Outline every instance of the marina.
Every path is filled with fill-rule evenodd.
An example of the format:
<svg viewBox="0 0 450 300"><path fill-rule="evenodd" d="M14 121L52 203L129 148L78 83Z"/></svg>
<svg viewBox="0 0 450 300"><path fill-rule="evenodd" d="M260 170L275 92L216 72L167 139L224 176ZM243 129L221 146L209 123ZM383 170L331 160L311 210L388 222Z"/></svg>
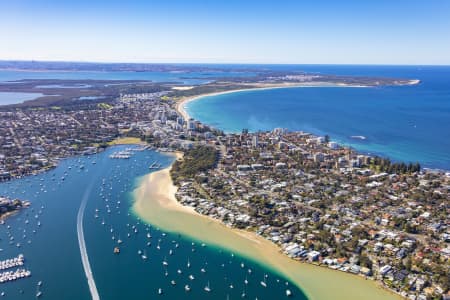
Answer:
<svg viewBox="0 0 450 300"><path fill-rule="evenodd" d="M24 256L21 254L20 254L16 257L11 259L7 259L2 261L0 261L0 270L3 270L11 268L18 266L22 266L24 263Z"/></svg>
<svg viewBox="0 0 450 300"><path fill-rule="evenodd" d="M18 269L14 271L9 271L0 273L0 283L4 283L10 281L14 281L19 279L24 278L31 276L31 271L24 269Z"/></svg>
<svg viewBox="0 0 450 300"><path fill-rule="evenodd" d="M219 299L241 299L245 285L245 297L263 299L286 298L285 279L256 263L200 240L193 240L180 234L167 232L139 218L130 210L133 202L132 191L140 181L139 177L149 172L148 166L155 162L163 167L171 163L173 158L161 152L145 149L134 151L134 146L116 146L98 154L63 160L56 169L37 175L0 184L0 194L8 196L24 197L32 203L29 209L7 219L0 227L0 258L17 258L16 263L21 268L19 273L6 273L5 278L17 278L0 284L0 292L4 293L6 299L28 299L38 297L44 299L94 299L88 284L94 280L100 299L147 299L152 295L163 299L208 299L213 295ZM129 159L109 159L110 154L127 151L133 154ZM263 290L258 283L265 273L271 289ZM291 285L295 298L304 299L302 292ZM88 259L90 267L85 273L83 266L84 257ZM66 277L57 276L69 269L73 271ZM27 257L27 272L19 262L24 261ZM19 260L17 242L23 255ZM84 237L79 236L77 232L83 232ZM126 287L119 283L129 282ZM22 189L24 182L28 189ZM73 259L66 259L69 254ZM85 243L78 244L84 239Z"/></svg>

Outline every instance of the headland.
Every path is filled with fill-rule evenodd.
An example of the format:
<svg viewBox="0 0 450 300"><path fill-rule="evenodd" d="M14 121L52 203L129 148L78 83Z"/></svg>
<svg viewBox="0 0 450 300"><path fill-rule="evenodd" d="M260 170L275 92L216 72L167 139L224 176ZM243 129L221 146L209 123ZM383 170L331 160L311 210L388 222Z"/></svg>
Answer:
<svg viewBox="0 0 450 300"><path fill-rule="evenodd" d="M275 272L286 277L300 287L309 299L344 299L348 300L359 299L377 300L400 299L400 297L381 288L371 280L367 280L359 276L353 276L347 273L334 271L329 269L296 261L284 255L276 245L258 235L247 231L231 228L218 221L195 212L192 208L181 205L174 196L177 189L174 185L170 176L170 167L164 169L150 174L142 178L134 194L135 201L133 208L137 215L146 221L165 230L176 233L180 233L200 241L220 247L239 254L269 268Z"/></svg>

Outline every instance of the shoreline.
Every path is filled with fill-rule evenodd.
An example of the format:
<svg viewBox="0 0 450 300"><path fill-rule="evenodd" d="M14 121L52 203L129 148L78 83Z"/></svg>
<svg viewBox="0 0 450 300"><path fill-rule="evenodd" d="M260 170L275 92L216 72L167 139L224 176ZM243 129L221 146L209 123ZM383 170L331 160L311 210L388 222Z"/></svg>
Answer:
<svg viewBox="0 0 450 300"><path fill-rule="evenodd" d="M285 277L294 283L304 294L309 299L344 299L349 300L358 299L379 300L398 299L402 298L392 292L385 289L374 280L366 280L360 276L333 270L315 265L294 260L285 255L278 246L260 236L251 232L228 227L218 220L199 214L194 209L181 205L174 196L177 188L173 183L169 173L172 165L164 169L149 174L143 177L133 192L134 200L132 210L142 219L169 232L180 233L200 241L238 253L242 256L268 268L276 273ZM325 282L329 288L324 288Z"/></svg>
<svg viewBox="0 0 450 300"><path fill-rule="evenodd" d="M201 99L201 98L226 94L241 92L255 91L276 89L291 88L330 87L355 88L367 88L372 86L341 84L316 83L312 84L290 84L270 86L259 86L248 88L244 88L232 90L211 93L207 93L193 96L186 96L176 101L175 105L175 109L183 118L186 122L191 119L196 120L190 116L186 109L186 105L190 103ZM340 145L350 147L360 153L364 153L369 155L373 155L373 151L359 150L355 147L355 144L341 141L337 141ZM441 172L450 172L450 170L442 167L425 167L424 165L423 169ZM364 136L350 136L351 139L357 141L365 141L368 139ZM411 82L405 85L415 85L420 83L421 81L417 79L409 81ZM391 158L388 154L377 154L386 157Z"/></svg>
<svg viewBox="0 0 450 300"><path fill-rule="evenodd" d="M281 84L258 84L251 86L250 84L248 88L243 88L225 91L216 92L184 97L177 101L175 105L175 108L179 114L183 117L186 122L192 118L188 113L185 106L189 103L195 101L199 100L204 97L215 96L233 93L238 92L255 91L277 89L289 88L316 87L343 87L366 88L371 86L359 85L354 85L334 83L318 82L316 83L296 83L291 84L287 83Z"/></svg>

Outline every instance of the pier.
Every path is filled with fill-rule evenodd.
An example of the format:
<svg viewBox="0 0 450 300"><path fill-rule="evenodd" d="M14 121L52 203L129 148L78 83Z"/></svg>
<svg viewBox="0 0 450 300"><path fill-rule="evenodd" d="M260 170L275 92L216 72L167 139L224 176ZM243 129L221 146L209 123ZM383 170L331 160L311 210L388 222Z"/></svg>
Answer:
<svg viewBox="0 0 450 300"><path fill-rule="evenodd" d="M161 164L160 164L156 161L154 161L149 167L149 169L159 169L161 168Z"/></svg>

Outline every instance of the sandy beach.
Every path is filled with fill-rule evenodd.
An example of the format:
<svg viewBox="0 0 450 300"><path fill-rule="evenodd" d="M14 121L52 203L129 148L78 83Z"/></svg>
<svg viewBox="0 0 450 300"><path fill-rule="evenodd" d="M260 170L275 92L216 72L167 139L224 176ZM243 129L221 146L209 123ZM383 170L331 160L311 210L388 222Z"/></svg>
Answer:
<svg viewBox="0 0 450 300"><path fill-rule="evenodd" d="M253 233L230 228L213 219L199 214L191 208L183 206L176 200L175 195L177 188L173 185L170 175L170 167L144 176L134 192L134 200L133 211L144 220L167 231L182 234L202 242L226 249L268 267L276 273L284 276L300 287L309 299L340 299L353 300L360 299L377 300L400 299L400 297L379 287L375 282L353 275L293 260L281 253L277 245Z"/></svg>
<svg viewBox="0 0 450 300"><path fill-rule="evenodd" d="M303 83L299 83L265 84L260 83L258 84L249 85L249 88L244 88L213 93L209 93L193 96L186 97L179 99L176 105L176 109L183 118L186 121L192 118L191 117L186 110L186 105L191 102L199 99L205 97L221 95L226 94L245 91L258 90L278 89L285 88L308 87L366 87L368 86L357 85L339 84L335 84L324 82L307 82Z"/></svg>
<svg viewBox="0 0 450 300"><path fill-rule="evenodd" d="M145 144L145 142L144 142L138 138L132 137L120 137L122 138L117 138L114 140L108 143L110 145L124 145L141 144Z"/></svg>

